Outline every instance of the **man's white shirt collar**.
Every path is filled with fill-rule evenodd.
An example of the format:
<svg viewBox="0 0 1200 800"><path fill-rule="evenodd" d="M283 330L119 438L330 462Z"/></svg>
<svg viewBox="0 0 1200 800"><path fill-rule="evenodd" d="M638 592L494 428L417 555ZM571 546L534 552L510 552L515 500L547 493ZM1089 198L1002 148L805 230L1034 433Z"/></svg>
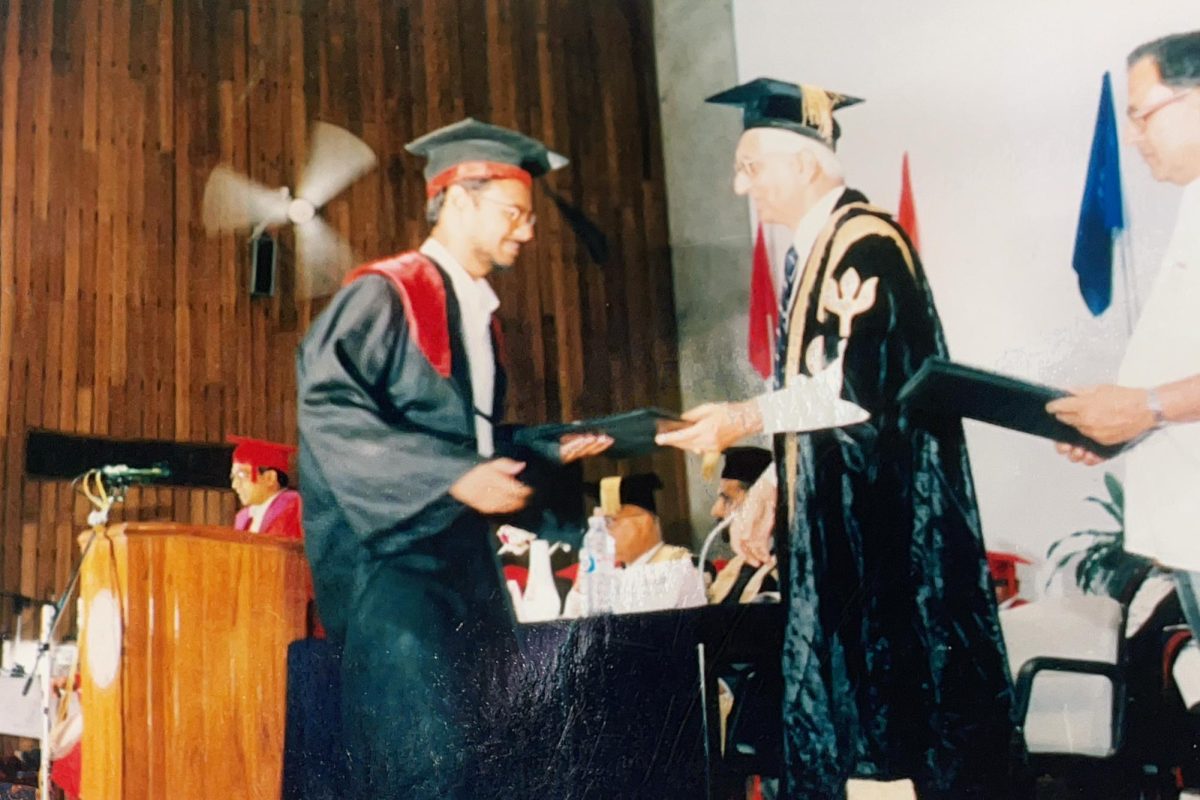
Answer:
<svg viewBox="0 0 1200 800"><path fill-rule="evenodd" d="M457 299L461 314L463 335L471 381L477 449L482 456L489 457L494 453L494 439L491 418L495 413L495 356L492 340L491 319L500 302L486 278L473 278L442 243L431 237L421 245L420 252L438 263L450 278L454 294Z"/></svg>
<svg viewBox="0 0 1200 800"><path fill-rule="evenodd" d="M792 245L797 255L797 271L803 270L817 239L845 190L845 185L839 185L825 194L809 209L794 230ZM791 308L796 292L794 284L790 298L786 298L787 308ZM778 286L783 287L782 271L780 271Z"/></svg>
<svg viewBox="0 0 1200 800"><path fill-rule="evenodd" d="M267 510L275 499L283 493L281 489L260 504L247 506L250 517L251 523L248 530L255 533L260 532L262 521Z"/></svg>
<svg viewBox="0 0 1200 800"><path fill-rule="evenodd" d="M1166 252L1166 264L1174 263L1184 267L1200 253L1200 226L1195 225L1195 220L1200 219L1200 177L1185 186L1183 190L1175 228Z"/></svg>
<svg viewBox="0 0 1200 800"><path fill-rule="evenodd" d="M466 306L470 305L470 311L489 315L495 312L499 305L499 300L486 278L474 278L467 271L442 243L430 236L420 247L420 252L438 263L450 277L457 298L466 313Z"/></svg>
<svg viewBox="0 0 1200 800"><path fill-rule="evenodd" d="M660 542L653 547L642 554L632 562L629 566L634 566L646 564L663 548L664 542Z"/></svg>

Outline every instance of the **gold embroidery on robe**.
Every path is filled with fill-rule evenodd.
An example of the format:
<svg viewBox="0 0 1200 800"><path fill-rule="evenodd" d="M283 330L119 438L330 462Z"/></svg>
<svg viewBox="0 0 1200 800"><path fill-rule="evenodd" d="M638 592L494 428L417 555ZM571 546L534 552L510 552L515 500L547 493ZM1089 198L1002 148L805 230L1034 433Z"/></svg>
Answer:
<svg viewBox="0 0 1200 800"><path fill-rule="evenodd" d="M886 215L885 211L865 202L853 202L836 209L816 241L807 261L796 291L796 299L792 305L785 364L785 383L799 368L809 299L818 280L827 280L821 268L839 264L851 247L868 236L879 236L892 240L903 257L911 275L916 276L915 262L908 245L893 224L877 215ZM797 433L785 433L784 446L784 460L789 522L795 515L795 488L798 471L798 444ZM818 302L816 320L822 324L828 317L824 303ZM863 211L870 212L845 220L851 213Z"/></svg>
<svg viewBox="0 0 1200 800"><path fill-rule="evenodd" d="M844 340L850 337L853 319L874 306L879 278L873 277L864 282L855 268L850 267L843 274L841 280L835 281L827 276L821 292L821 312L832 312L839 320L839 338Z"/></svg>

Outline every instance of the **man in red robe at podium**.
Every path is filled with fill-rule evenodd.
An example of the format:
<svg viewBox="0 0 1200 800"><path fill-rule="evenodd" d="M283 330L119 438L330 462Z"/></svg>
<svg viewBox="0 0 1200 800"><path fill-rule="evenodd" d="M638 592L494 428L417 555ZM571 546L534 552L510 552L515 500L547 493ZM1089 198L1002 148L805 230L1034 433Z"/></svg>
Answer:
<svg viewBox="0 0 1200 800"><path fill-rule="evenodd" d="M237 512L234 525L237 530L297 540L302 538L302 505L299 493L289 487L289 458L297 448L287 445L237 436L229 436L230 441L236 443L230 475L231 486L244 506Z"/></svg>

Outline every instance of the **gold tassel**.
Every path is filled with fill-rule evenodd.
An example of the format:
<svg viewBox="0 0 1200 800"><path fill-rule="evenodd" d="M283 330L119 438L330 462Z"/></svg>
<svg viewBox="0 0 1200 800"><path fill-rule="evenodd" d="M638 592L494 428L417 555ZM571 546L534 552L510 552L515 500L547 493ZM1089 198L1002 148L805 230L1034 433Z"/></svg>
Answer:
<svg viewBox="0 0 1200 800"><path fill-rule="evenodd" d="M828 92L816 86L801 84L802 98L803 124L818 131L822 139L828 143L832 144L833 138L833 114L834 100Z"/></svg>
<svg viewBox="0 0 1200 800"><path fill-rule="evenodd" d="M621 476L612 476L601 479L599 486L601 511L607 516L615 516L619 511L621 506L620 493Z"/></svg>

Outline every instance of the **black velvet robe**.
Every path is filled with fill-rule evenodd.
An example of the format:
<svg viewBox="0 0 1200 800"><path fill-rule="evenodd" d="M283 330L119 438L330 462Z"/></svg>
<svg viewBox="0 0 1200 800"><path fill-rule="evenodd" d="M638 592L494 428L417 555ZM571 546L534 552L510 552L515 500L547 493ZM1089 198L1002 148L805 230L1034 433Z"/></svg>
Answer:
<svg viewBox="0 0 1200 800"><path fill-rule="evenodd" d="M447 495L456 480L484 459L477 453L471 388L456 299L449 280L439 269L445 290L452 374L443 378L420 349L399 293L388 278L369 274L346 286L313 324L298 351L300 466L306 550L313 572L319 610L331 639L342 646L343 721L352 777L344 797L479 798L476 770L482 765L473 737L495 730L488 712L515 648L512 617L486 519ZM503 392L503 375L497 370L497 395Z"/></svg>
<svg viewBox="0 0 1200 800"><path fill-rule="evenodd" d="M780 490L778 544L788 613L784 649L785 786L788 798L841 798L846 778L913 779L923 798L1007 797L1012 691L985 557L974 492L961 424L907 419L896 405L897 393L928 356L947 354L940 323L920 262L896 224L884 212L866 207L863 195L848 189L819 239L799 281L789 334L788 372L810 374L838 357L839 317L822 302L828 279L839 283L852 268L864 283L877 277L874 303L853 318L845 346L843 396L871 412L868 422L842 429L775 437Z"/></svg>

